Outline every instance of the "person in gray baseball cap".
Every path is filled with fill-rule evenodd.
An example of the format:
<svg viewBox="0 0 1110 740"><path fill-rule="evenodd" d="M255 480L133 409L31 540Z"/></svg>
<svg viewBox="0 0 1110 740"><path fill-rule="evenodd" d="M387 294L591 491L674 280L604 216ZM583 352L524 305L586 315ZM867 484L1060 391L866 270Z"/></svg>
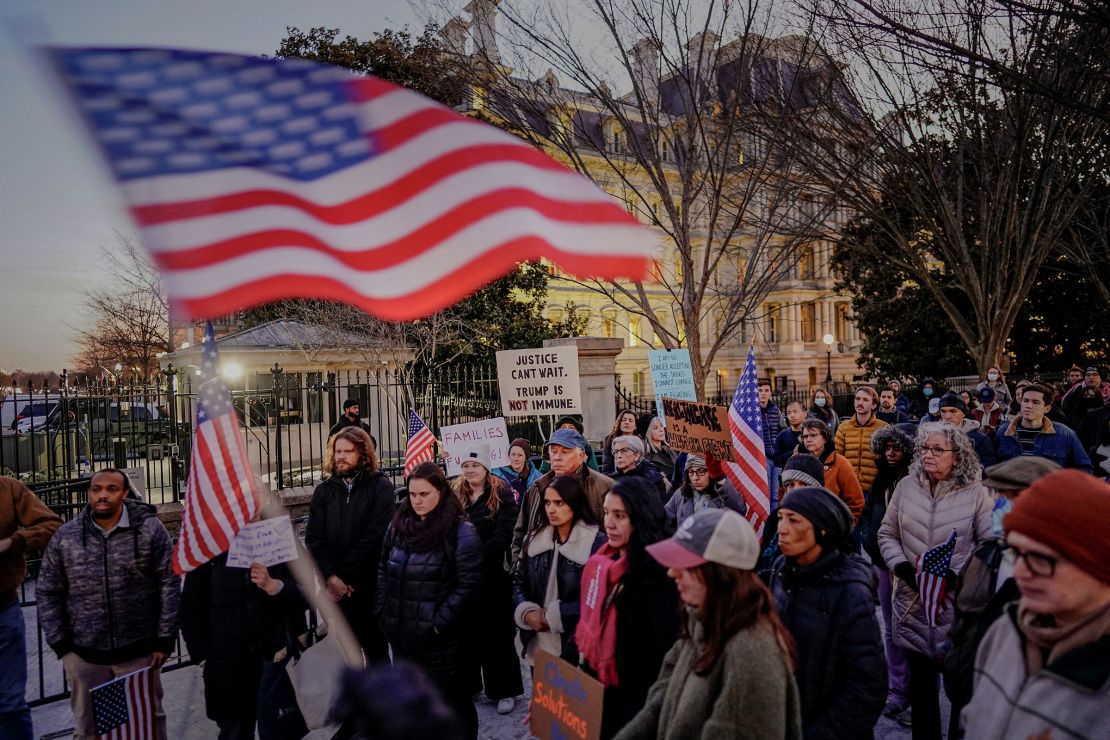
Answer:
<svg viewBox="0 0 1110 740"><path fill-rule="evenodd" d="M666 656L663 667L643 709L614 737L618 740L706 737L801 738L800 698L793 674L794 644L775 612L772 595L753 572L761 547L751 525L737 512L727 509L703 509L685 520L673 537L645 548L665 568L676 584L686 609L680 637Z"/></svg>

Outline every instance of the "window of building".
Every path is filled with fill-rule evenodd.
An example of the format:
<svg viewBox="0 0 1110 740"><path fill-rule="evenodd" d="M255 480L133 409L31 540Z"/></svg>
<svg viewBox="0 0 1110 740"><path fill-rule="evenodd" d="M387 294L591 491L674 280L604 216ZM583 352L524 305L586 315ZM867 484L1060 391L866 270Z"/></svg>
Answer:
<svg viewBox="0 0 1110 740"><path fill-rule="evenodd" d="M815 249L813 245L805 245L800 250L798 259L797 272L798 278L802 280L814 280L816 272L816 264Z"/></svg>
<svg viewBox="0 0 1110 740"><path fill-rule="evenodd" d="M801 330L803 342L813 342L817 341L817 332L816 307L814 303L810 302L801 305Z"/></svg>
<svg viewBox="0 0 1110 740"><path fill-rule="evenodd" d="M641 330L642 330L642 318L639 316L629 316L628 321L628 346L631 347L639 346L643 341Z"/></svg>
<svg viewBox="0 0 1110 740"><path fill-rule="evenodd" d="M616 333L616 311L612 309L606 309L601 312L602 320L602 333L604 337L611 338L615 337Z"/></svg>
<svg viewBox="0 0 1110 740"><path fill-rule="evenodd" d="M550 308L548 311L548 320L553 325L561 324L564 320L565 313L563 309L559 308Z"/></svg>
<svg viewBox="0 0 1110 740"><path fill-rule="evenodd" d="M645 379L643 371L638 371L632 374L632 394L635 396L641 396L645 395Z"/></svg>
<svg viewBox="0 0 1110 740"><path fill-rule="evenodd" d="M574 310L574 316L575 320L581 323L586 333L588 334L590 330L590 324L592 316L591 308L587 307L576 307Z"/></svg>
<svg viewBox="0 0 1110 740"><path fill-rule="evenodd" d="M781 313L779 304L767 304L766 323L766 328L767 342L772 344L780 342L782 338Z"/></svg>
<svg viewBox="0 0 1110 740"><path fill-rule="evenodd" d="M686 338L686 334L684 317L681 315L676 315L676 326L678 339L679 343L684 343Z"/></svg>
<svg viewBox="0 0 1110 740"><path fill-rule="evenodd" d="M835 336L838 342L846 342L849 333L848 314L848 307L846 303L841 302L836 304L835 313Z"/></svg>

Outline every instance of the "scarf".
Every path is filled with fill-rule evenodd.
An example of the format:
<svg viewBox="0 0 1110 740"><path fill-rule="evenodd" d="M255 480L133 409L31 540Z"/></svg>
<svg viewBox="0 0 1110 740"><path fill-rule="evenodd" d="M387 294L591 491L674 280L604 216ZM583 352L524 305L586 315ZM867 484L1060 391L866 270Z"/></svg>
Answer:
<svg viewBox="0 0 1110 740"><path fill-rule="evenodd" d="M581 656L596 673L603 686L614 686L618 684L616 657L617 631L617 610L614 599L620 592L619 582L628 570L628 557L606 543L586 562L582 577L581 613L575 636Z"/></svg>
<svg viewBox="0 0 1110 740"><path fill-rule="evenodd" d="M1110 607L1092 613L1082 620L1070 625L1058 626L1052 616L1034 612L1026 608L1019 606L1017 614L1019 630L1026 636L1025 654L1029 675L1038 672L1041 668L1074 649L1093 642L1110 633Z"/></svg>

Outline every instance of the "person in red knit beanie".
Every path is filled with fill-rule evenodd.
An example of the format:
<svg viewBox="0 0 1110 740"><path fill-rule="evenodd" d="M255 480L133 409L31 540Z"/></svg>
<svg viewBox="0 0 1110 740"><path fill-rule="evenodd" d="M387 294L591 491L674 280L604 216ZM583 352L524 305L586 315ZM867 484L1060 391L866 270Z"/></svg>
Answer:
<svg viewBox="0 0 1110 740"><path fill-rule="evenodd" d="M1075 470L1061 470L1038 480L1016 500L1012 511L1003 519L1007 544L1016 556L1013 574L1022 595L989 630L981 643L975 662L974 694L960 717L964 737L990 740L1017 737L1110 737L1110 621L1110 540L1104 533L1110 518L1110 484Z"/></svg>

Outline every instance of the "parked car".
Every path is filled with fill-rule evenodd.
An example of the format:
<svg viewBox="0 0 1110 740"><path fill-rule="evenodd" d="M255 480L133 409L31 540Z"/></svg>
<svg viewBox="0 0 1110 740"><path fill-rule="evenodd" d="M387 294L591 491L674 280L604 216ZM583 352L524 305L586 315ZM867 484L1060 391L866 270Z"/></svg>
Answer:
<svg viewBox="0 0 1110 740"><path fill-rule="evenodd" d="M35 431L46 431L56 424L60 416L59 408L61 404L56 400L45 400L41 401L35 401L25 404L11 423L11 428L18 433L23 433Z"/></svg>

